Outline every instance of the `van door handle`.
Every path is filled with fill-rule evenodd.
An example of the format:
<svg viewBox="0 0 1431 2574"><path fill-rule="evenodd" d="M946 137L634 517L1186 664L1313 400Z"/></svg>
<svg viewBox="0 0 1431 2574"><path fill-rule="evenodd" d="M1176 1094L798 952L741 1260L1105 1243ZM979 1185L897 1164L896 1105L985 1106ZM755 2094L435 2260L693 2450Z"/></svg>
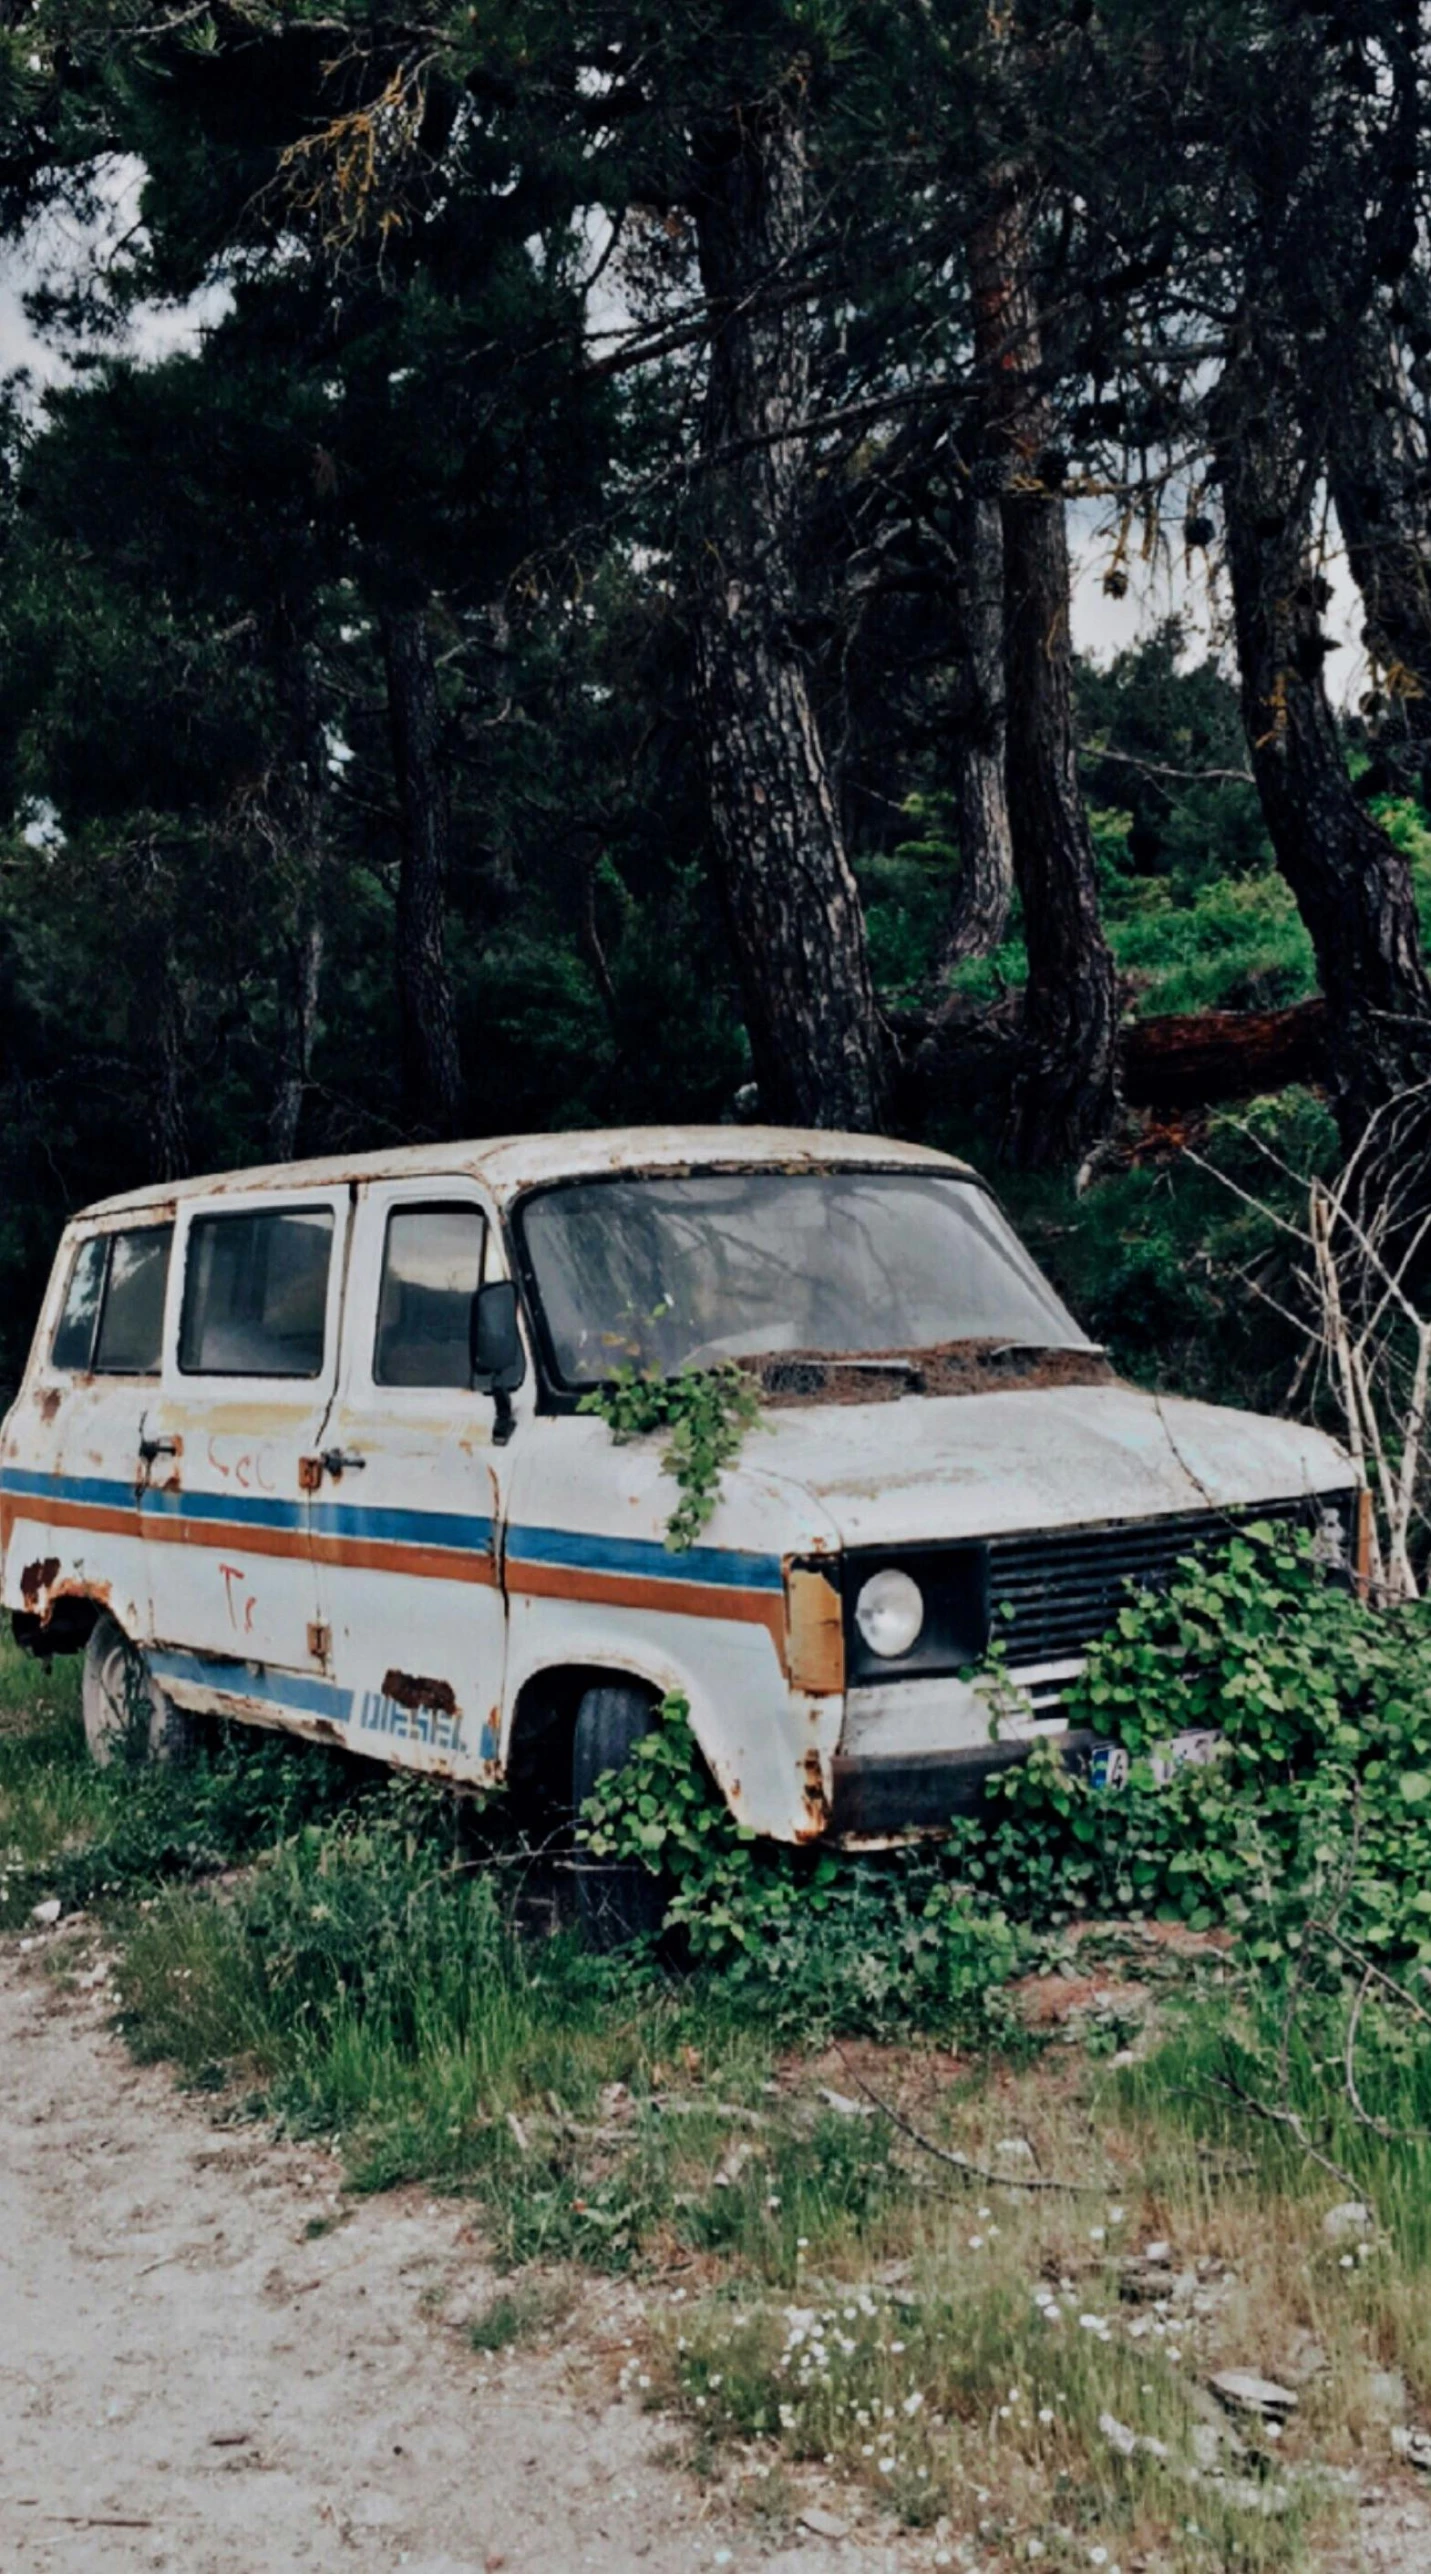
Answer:
<svg viewBox="0 0 1431 2574"><path fill-rule="evenodd" d="M177 1440L165 1438L152 1438L141 1434L138 1444L138 1453L142 1463L151 1464L163 1456L177 1456L180 1452Z"/></svg>
<svg viewBox="0 0 1431 2574"><path fill-rule="evenodd" d="M299 1457L298 1466L298 1479L300 1490L312 1493L320 1488L326 1474L338 1480L345 1470L363 1470L368 1462L365 1456L335 1447L315 1455Z"/></svg>

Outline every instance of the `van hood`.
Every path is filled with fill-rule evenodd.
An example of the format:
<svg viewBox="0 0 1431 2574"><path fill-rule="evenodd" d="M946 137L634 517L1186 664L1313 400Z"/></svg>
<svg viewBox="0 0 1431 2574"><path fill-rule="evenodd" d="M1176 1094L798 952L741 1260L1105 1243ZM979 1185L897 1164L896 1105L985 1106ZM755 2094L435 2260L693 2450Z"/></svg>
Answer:
<svg viewBox="0 0 1431 2574"><path fill-rule="evenodd" d="M762 1476L800 1487L845 1547L883 1546L1049 1529L1213 1508L1235 1508L1347 1487L1356 1479L1350 1461L1329 1437L1299 1424L1188 1400L1154 1396L1117 1383L936 1398L914 1395L879 1402L770 1411L745 1445L742 1462Z"/></svg>

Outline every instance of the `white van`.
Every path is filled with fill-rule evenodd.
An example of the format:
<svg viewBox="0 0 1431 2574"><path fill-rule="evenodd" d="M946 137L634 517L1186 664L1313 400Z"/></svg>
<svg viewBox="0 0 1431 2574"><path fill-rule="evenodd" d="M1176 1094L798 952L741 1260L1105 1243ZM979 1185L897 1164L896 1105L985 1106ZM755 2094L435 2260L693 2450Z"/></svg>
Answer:
<svg viewBox="0 0 1431 2574"><path fill-rule="evenodd" d="M868 1840L941 1825L1040 1729L1061 1727L1060 1697L1125 1591L1251 1515L1306 1520L1345 1564L1355 1552L1361 1503L1347 1458L1316 1430L1200 1403L1159 1399L1122 1384L1043 1278L974 1171L934 1151L867 1137L718 1126L516 1138L229 1174L108 1200L66 1230L22 1387L0 1435L0 1595L25 1646L85 1652L85 1723L100 1756L135 1713L159 1752L200 1712L282 1727L449 1779L545 1787L578 1798L637 1741L660 1694L681 1692L705 1759L736 1817L766 1836ZM665 1374L731 1357L752 1371L762 1404L696 1544L677 1554L666 1541L676 1494L655 1436L620 1445L579 1400L626 1362ZM984 1666L994 1638L1024 1711L993 1730Z"/></svg>

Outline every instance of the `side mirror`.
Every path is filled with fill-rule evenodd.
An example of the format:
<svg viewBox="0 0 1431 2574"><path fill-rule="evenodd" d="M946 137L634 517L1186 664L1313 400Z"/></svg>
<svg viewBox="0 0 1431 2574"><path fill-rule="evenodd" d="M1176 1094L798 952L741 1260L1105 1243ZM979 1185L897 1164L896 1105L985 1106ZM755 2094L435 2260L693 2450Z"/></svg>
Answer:
<svg viewBox="0 0 1431 2574"><path fill-rule="evenodd" d="M475 1390L494 1395L506 1395L521 1385L525 1372L525 1357L521 1338L515 1284L507 1279L481 1285L473 1297L470 1314L469 1339L472 1383Z"/></svg>

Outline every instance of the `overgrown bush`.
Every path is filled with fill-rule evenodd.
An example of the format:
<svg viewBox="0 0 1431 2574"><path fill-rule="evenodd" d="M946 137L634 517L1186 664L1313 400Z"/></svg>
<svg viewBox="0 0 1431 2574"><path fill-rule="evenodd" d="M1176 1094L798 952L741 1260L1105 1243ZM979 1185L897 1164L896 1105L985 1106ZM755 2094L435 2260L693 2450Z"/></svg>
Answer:
<svg viewBox="0 0 1431 2574"><path fill-rule="evenodd" d="M1133 1756L1126 1784L1107 1790L1040 1741L1025 1764L992 1780L983 1812L954 1821L947 1841L875 1858L759 1843L734 1822L700 1762L681 1701L671 1700L626 1770L604 1782L586 1809L586 1833L597 1856L640 1861L670 1881L667 1927L680 1930L692 1960L791 2018L881 2029L955 2014L982 2000L1034 1953L1035 1931L1055 1931L1080 1914L1175 1914L1198 1928L1231 1925L1249 1955L1268 1965L1297 1951L1311 1922L1331 1923L1341 1939L1391 1961L1431 1961L1431 1613L1420 1607L1380 1613L1328 1578L1312 1541L1262 1525L1241 1532L1211 1560L1188 1559L1168 1592L1129 1598L1071 1694L1070 1717ZM1216 1759L1158 1780L1150 1755L1173 1735L1212 1731L1224 1738Z"/></svg>
<svg viewBox="0 0 1431 2574"><path fill-rule="evenodd" d="M734 1820L699 1758L683 1700L672 1697L624 1770L603 1780L584 1810L584 1836L596 1857L640 1862L670 1882L666 1927L679 1932L691 1961L719 1978L727 1989L794 2027L889 2031L918 2022L950 2023L980 2013L991 1993L1017 1969L1027 1943L997 1904L979 1899L956 1880L946 1849L909 1849L882 1856L798 1849L758 1839Z"/></svg>

